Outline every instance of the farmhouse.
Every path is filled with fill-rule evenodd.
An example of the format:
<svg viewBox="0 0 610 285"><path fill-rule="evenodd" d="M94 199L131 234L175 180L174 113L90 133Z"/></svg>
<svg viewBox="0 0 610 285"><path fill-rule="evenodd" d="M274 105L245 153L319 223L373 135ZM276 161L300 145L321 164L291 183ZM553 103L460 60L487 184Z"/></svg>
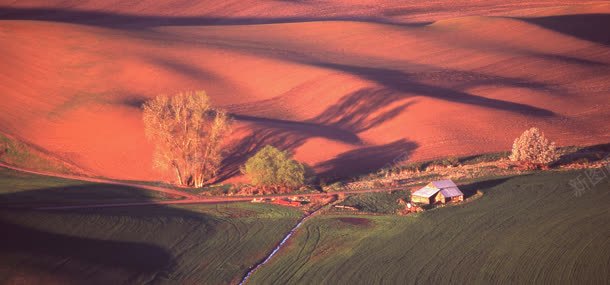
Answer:
<svg viewBox="0 0 610 285"><path fill-rule="evenodd" d="M422 188L412 193L411 197L411 201L414 203L428 204L441 203L446 203L452 201L456 202L463 201L464 195L453 181L449 180L441 180L439 181L435 181L428 184Z"/></svg>

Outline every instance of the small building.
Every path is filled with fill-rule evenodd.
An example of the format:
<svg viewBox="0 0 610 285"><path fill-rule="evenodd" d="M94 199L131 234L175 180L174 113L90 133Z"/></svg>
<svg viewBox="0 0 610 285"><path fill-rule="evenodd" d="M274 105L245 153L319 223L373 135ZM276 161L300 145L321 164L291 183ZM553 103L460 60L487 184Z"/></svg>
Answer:
<svg viewBox="0 0 610 285"><path fill-rule="evenodd" d="M274 204L286 206L299 207L302 205L300 202L295 201L291 201L283 199L277 199L272 202Z"/></svg>
<svg viewBox="0 0 610 285"><path fill-rule="evenodd" d="M440 203L444 204L448 202L456 202L463 201L464 195L453 181L449 180L440 180L431 182L425 186L411 194L411 202L416 203L425 204L429 204Z"/></svg>

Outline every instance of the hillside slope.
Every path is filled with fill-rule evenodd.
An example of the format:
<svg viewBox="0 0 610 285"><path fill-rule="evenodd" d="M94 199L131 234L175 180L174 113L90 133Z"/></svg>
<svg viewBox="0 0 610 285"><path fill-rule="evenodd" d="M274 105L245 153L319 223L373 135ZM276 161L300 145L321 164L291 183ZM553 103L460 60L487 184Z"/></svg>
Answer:
<svg viewBox="0 0 610 285"><path fill-rule="evenodd" d="M610 216L607 205L610 201L610 180L604 180L576 195L570 184L571 179L585 176L585 170L574 172L551 172L496 179L460 186L472 190L481 190L486 194L473 202L429 211L404 217L338 214L320 215L304 224L290 242L272 260L253 275L249 284L491 284L576 284L607 284L610 278L608 266L610 251L608 220Z"/></svg>
<svg viewBox="0 0 610 285"><path fill-rule="evenodd" d="M261 145L270 144L293 151L298 159L309 163L326 175L346 175L378 168L400 157L415 160L448 155L460 155L508 149L516 135L535 124L561 145L609 142L610 41L603 27L610 25L610 5L599 1L581 4L545 1L517 2L493 6L487 2L455 2L451 5L414 4L412 0L400 4L365 1L355 6L333 0L321 6L307 2L263 1L250 5L241 1L195 4L185 1L170 1L165 4L131 5L97 1L61 1L54 5L22 1L0 4L0 98L0 129L76 164L94 174L121 179L156 180L164 178L152 169L150 144L144 138L140 106L147 99L158 94L170 94L184 90L205 89L215 103L228 109L236 117L236 129L229 143L223 178L235 177L239 164Z"/></svg>

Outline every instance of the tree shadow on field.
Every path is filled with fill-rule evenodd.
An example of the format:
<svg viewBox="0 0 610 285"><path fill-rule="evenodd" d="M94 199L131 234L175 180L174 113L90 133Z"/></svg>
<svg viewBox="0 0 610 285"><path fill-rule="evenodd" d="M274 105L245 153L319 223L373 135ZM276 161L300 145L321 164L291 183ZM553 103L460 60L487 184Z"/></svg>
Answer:
<svg viewBox="0 0 610 285"><path fill-rule="evenodd" d="M357 134L380 125L398 116L414 102L411 100L404 102L406 98L398 96L392 92L381 89L365 88L349 94L343 97L335 104L329 107L319 115L311 119L303 121L292 121L266 118L235 114L232 116L237 120L251 124L250 134L243 138L230 144L227 148L229 155L223 161L218 180L223 181L239 173L239 169L246 161L265 145L271 145L277 148L291 152L304 144L310 138L322 138L363 148L362 156L369 151L376 152L376 147L367 147ZM367 169L372 169L393 159L397 156L390 152L375 159L362 160L357 163ZM342 160L335 160L327 162L324 167L329 167ZM388 107L393 102L398 102L398 106ZM391 144L390 148L401 146L398 144Z"/></svg>
<svg viewBox="0 0 610 285"><path fill-rule="evenodd" d="M610 45L610 34L608 31L608 27L610 27L610 14L578 14L576 15L565 15L530 18L519 18L519 19L529 23L537 25L543 28L551 30L570 36L582 39L588 41L604 45Z"/></svg>
<svg viewBox="0 0 610 285"><path fill-rule="evenodd" d="M341 178L366 174L384 167L391 166L391 164L406 160L409 156L418 146L417 144L403 139L379 146L373 146L361 148L343 153L334 158L316 165L316 167L322 170L319 175L325 178L327 182L334 182L334 180Z"/></svg>
<svg viewBox="0 0 610 285"><path fill-rule="evenodd" d="M443 87L420 82L419 74L414 74L392 69L367 67L329 63L317 63L309 62L308 64L337 70L361 77L376 84L377 88L364 88L341 98L338 102L304 123L244 116L236 117L251 122L256 123L251 135L230 146L231 155L224 160L219 181L224 180L238 173L241 165L259 149L265 145L272 145L284 150L293 151L310 138L319 137L351 144L355 144L360 141L358 133L368 130L392 119L401 114L415 102L412 97L419 95L464 104L500 110L532 117L556 117L555 113L549 110L525 104L478 96L461 91L453 87ZM345 166L351 164L360 165L351 170L353 174L373 170L390 162L398 155L393 155L391 149L395 148L402 149L401 153L415 149L417 145L405 141L386 145L389 155L379 153L376 147L364 147L357 145L361 150L345 153L316 167L328 168L321 175L341 176L349 174ZM474 81L473 86L480 84L499 84L546 89L546 85L500 78L486 78ZM367 159L357 159L362 157Z"/></svg>
<svg viewBox="0 0 610 285"><path fill-rule="evenodd" d="M295 49L291 46L271 48L264 42L220 39L216 37L199 36L195 39L182 36L179 37L158 31L151 31L143 36L153 41L170 42L177 42L187 45L202 45L268 58L333 70L360 78L373 83L379 88L398 93L404 98L412 96L422 96L457 103L510 112L532 117L553 117L557 115L551 110L527 104L480 96L463 90L483 86L504 86L512 88L524 88L548 92L558 92L551 84L525 79L486 75L481 73L449 69L429 65L404 62L400 64L406 68L399 68L380 66L375 58L355 58L341 62L323 60L317 56ZM408 66L423 70L430 70L427 72L409 72L405 70ZM345 54L335 54L339 58L345 58ZM324 59L332 56L331 51ZM355 65L351 62L363 62Z"/></svg>
<svg viewBox="0 0 610 285"><path fill-rule="evenodd" d="M149 98L144 97L140 97L133 96L129 97L125 97L118 103L124 106L141 110L148 99Z"/></svg>
<svg viewBox="0 0 610 285"><path fill-rule="evenodd" d="M276 128L268 127L254 127L250 130L250 134L243 138L231 143L226 148L229 155L223 159L222 166L217 177L216 182L221 182L234 176L240 174L240 169L248 159L265 146L270 145L282 150L291 152L295 149L304 144L306 140L312 137L310 133L302 133L298 130L292 130L285 128Z"/></svg>
<svg viewBox="0 0 610 285"><path fill-rule="evenodd" d="M309 120L316 123L327 125L357 133L366 131L396 117L416 102L413 100L401 103L397 106L392 107L388 110L387 106L389 106L395 102L405 100L405 98L399 94L383 88L364 88L347 96L342 97L338 102L328 108L320 114ZM377 115L373 115L380 111L382 112Z"/></svg>
<svg viewBox="0 0 610 285"><path fill-rule="evenodd" d="M188 77L194 80L200 80L204 79L220 83L224 80L212 71L206 70L200 68L194 65L184 62L179 59L173 58L166 58L161 56L147 55L146 60L152 64L169 70L173 73Z"/></svg>
<svg viewBox="0 0 610 285"><path fill-rule="evenodd" d="M507 111L533 117L552 117L556 115L554 112L546 109L519 103L484 97L464 92L454 88L444 87L423 83L416 79L415 74L408 73L398 70L384 68L368 67L330 63L318 63L313 65L334 69L353 74L371 81L375 82L388 89L402 93L410 93L457 103ZM539 85L526 85L531 88Z"/></svg>
<svg viewBox="0 0 610 285"><path fill-rule="evenodd" d="M291 132L298 131L303 137L323 137L332 140L334 140L352 144L360 144L362 143L359 137L353 132L347 129L330 125L316 123L312 122L283 120L234 114L232 117L239 121L254 123L257 126L267 129L274 129L286 132Z"/></svg>

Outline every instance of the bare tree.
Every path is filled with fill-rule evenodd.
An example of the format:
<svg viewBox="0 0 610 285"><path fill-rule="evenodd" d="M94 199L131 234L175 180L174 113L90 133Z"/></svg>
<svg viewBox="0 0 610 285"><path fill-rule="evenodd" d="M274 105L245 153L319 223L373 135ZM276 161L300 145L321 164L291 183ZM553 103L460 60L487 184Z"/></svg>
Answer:
<svg viewBox="0 0 610 285"><path fill-rule="evenodd" d="M204 91L178 93L174 96L157 96L143 105L143 118L147 138L155 144L154 159L154 166L163 170L173 170L180 185L200 187L206 182L215 177L220 166L222 158L221 147L222 142L230 130L230 120L225 112L210 105L209 98Z"/></svg>

